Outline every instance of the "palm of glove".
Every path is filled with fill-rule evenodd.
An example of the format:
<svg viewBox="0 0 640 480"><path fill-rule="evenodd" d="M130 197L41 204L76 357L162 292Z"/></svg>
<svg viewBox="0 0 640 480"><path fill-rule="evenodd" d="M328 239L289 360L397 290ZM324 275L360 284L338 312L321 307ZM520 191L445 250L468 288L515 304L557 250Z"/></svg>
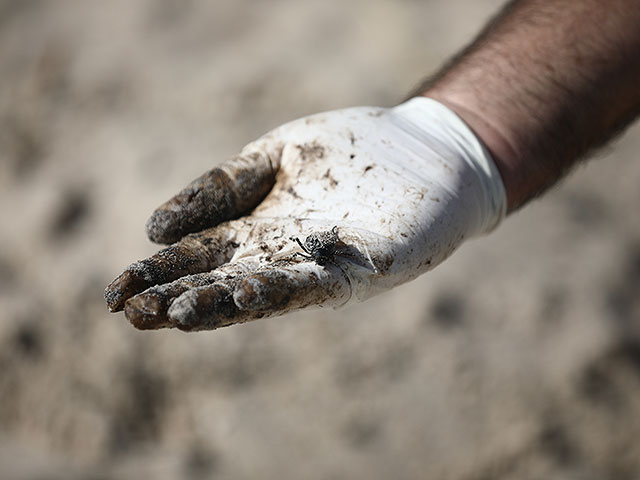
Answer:
<svg viewBox="0 0 640 480"><path fill-rule="evenodd" d="M132 264L106 288L105 298L112 312L124 308L127 318L138 328L176 327L185 330L211 329L311 306L340 306L353 297L363 299L413 278L445 259L466 236L478 229L477 214L478 180L451 148L420 130L398 110L362 107L324 113L285 124L244 148L239 157L205 174L156 211L148 221L147 230L151 240L173 244L152 257ZM459 194L467 188L472 195Z"/></svg>

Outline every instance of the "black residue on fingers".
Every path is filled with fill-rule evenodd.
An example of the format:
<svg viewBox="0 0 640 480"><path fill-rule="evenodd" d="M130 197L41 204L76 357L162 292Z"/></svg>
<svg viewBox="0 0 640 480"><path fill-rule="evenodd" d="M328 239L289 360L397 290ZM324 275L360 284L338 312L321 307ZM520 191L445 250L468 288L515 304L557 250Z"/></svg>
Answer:
<svg viewBox="0 0 640 480"><path fill-rule="evenodd" d="M146 330L163 328L172 326L166 315L167 306L166 303L166 298L156 293L150 292L137 295L126 301L124 308L125 315L132 325L141 330Z"/></svg>
<svg viewBox="0 0 640 480"><path fill-rule="evenodd" d="M235 203L231 186L231 180L227 174L219 168L215 168L197 179L171 199L156 209L146 223L147 236L153 241L159 243L171 243L180 239L184 234L202 230L217 218L229 217Z"/></svg>
<svg viewBox="0 0 640 480"><path fill-rule="evenodd" d="M283 268L269 268L252 274L242 279L235 288L234 297L235 304L244 312L268 316L275 315L280 315L294 310L306 308L310 306L332 304L350 294L348 279L337 265L328 265L324 268L333 270L331 277L321 281L315 274L304 270L298 270L295 266L291 269L283 265Z"/></svg>
<svg viewBox="0 0 640 480"><path fill-rule="evenodd" d="M185 275L208 271L212 267L223 261L232 254L234 242L225 245L230 248L208 248L201 240L207 236L203 233L186 237L181 241L164 249L147 259L132 264L105 289L105 298L107 305L112 312L122 310L126 300L152 286L169 282L177 279Z"/></svg>
<svg viewBox="0 0 640 480"><path fill-rule="evenodd" d="M168 312L169 319L174 327L184 331L211 330L241 322L246 320L235 304L233 298L233 288L236 280L228 284L218 283L204 287L192 289L186 292L174 301Z"/></svg>
<svg viewBox="0 0 640 480"><path fill-rule="evenodd" d="M277 271L267 271L253 276L243 281L234 297L239 306L244 309L259 311L278 309L285 309L291 300L291 296L296 287L287 276Z"/></svg>
<svg viewBox="0 0 640 480"><path fill-rule="evenodd" d="M251 211L269 192L275 182L275 175L271 167L253 168L233 167L232 163L227 169L233 171L233 177L221 168L214 168L194 181L170 200L158 208L151 216L146 224L147 234L152 241L159 243L170 243L178 240L187 234L200 231L238 217Z"/></svg>
<svg viewBox="0 0 640 480"><path fill-rule="evenodd" d="M137 293L142 291L149 287L150 282L136 272L136 268L132 265L109 284L105 289L104 296L108 309L112 312L116 312L124 309L125 301Z"/></svg>
<svg viewBox="0 0 640 480"><path fill-rule="evenodd" d="M169 327L173 326L167 316L167 312L173 301L183 293L196 285L190 279L194 277L184 277L186 278L168 284L152 287L126 301L124 311L127 318L133 326L139 329L155 329Z"/></svg>

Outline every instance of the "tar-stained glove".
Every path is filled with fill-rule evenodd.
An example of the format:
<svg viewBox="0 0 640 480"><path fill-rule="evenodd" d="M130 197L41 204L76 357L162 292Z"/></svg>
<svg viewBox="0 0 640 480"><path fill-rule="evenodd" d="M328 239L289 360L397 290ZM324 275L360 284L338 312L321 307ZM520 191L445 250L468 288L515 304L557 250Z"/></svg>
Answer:
<svg viewBox="0 0 640 480"><path fill-rule="evenodd" d="M393 108L358 107L318 114L283 125L245 147L237 157L203 175L155 211L147 223L147 233L152 241L173 244L150 258L132 264L106 288L105 297L111 311L123 310L133 325L143 330L174 326L182 330L207 330L313 306L338 307L355 300L363 300L410 280L431 269L448 257L467 238L493 230L506 214L506 198L501 178L487 150L460 118L442 104L420 96Z"/></svg>

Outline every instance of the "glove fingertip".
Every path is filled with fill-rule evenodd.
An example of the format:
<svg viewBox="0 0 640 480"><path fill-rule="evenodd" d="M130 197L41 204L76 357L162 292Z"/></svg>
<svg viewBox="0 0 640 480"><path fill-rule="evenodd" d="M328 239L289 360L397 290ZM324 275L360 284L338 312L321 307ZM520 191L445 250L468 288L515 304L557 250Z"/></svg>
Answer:
<svg viewBox="0 0 640 480"><path fill-rule="evenodd" d="M170 244L178 241L183 235L178 227L179 223L176 212L160 208L154 211L145 224L145 228L147 236L152 242L162 244Z"/></svg>

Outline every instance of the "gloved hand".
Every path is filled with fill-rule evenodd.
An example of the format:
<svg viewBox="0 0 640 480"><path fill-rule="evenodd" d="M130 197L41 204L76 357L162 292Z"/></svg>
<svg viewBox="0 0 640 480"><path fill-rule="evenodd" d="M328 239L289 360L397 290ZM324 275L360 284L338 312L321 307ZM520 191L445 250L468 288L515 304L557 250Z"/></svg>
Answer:
<svg viewBox="0 0 640 480"><path fill-rule="evenodd" d="M468 127L450 110L434 100L418 97L391 109L362 107L317 114L285 124L245 147L237 158L205 174L153 213L147 224L148 235L155 242L177 242L149 258L132 264L106 288L105 297L111 311L125 310L126 317L139 329L174 327L184 330L211 329L312 306L341 306L352 300L362 300L412 279L438 265L467 238L493 230L505 215L506 201L502 180L489 154Z"/></svg>

